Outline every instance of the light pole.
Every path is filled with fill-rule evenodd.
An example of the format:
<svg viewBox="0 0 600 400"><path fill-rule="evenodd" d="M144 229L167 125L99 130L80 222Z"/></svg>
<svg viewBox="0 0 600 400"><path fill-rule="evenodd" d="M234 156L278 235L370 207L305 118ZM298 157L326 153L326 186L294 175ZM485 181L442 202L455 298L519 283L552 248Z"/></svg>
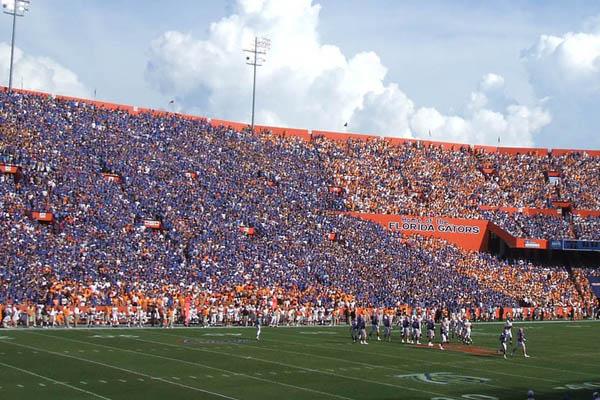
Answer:
<svg viewBox="0 0 600 400"><path fill-rule="evenodd" d="M246 64L253 66L253 78L252 101L251 124L251 129L254 130L255 112L255 105L256 83L256 70L258 66L262 66L261 62L262 63L266 61L265 58L259 57L266 55L266 51L270 48L271 43L269 39L265 38L261 38L255 37L253 49L246 49L243 51L251 54L246 57Z"/></svg>
<svg viewBox="0 0 600 400"><path fill-rule="evenodd" d="M17 17L23 17L29 9L30 1L28 0L13 0L13 5L11 10L8 3L4 3L3 6L5 14L12 15L13 19L12 29L11 50L10 62L9 83L9 92L13 91L12 90L13 72L14 50L15 44L15 39L16 21Z"/></svg>

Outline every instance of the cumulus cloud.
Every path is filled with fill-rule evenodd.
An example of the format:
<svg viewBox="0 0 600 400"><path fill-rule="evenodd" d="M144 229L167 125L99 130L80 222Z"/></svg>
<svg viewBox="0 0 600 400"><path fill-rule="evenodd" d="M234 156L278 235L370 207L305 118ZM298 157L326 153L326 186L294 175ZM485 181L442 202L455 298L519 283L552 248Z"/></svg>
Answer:
<svg viewBox="0 0 600 400"><path fill-rule="evenodd" d="M206 39L198 39L187 33L172 31L166 32L151 43L145 78L161 92L173 97L189 111L227 119L248 121L251 97L252 77L251 69L245 63L241 49L251 47L255 35L271 38L272 45L258 74L257 119L259 123L317 129L341 130L344 123L349 121L349 129L360 132L393 136L429 138L429 132L434 139L496 144L499 135L505 145L532 145L534 134L550 122L551 116L539 106L529 107L517 104L505 95L504 78L496 74L486 74L465 105L461 115L446 115L433 108L419 107L394 83L385 81L387 70L376 53L367 51L347 56L337 46L321 42L318 29L320 6L311 0L238 0L231 15L211 24Z"/></svg>
<svg viewBox="0 0 600 400"><path fill-rule="evenodd" d="M484 75L481 81L480 86L481 90L486 91L491 91L501 89L504 87L504 78L497 74L491 73L487 73L489 74Z"/></svg>
<svg viewBox="0 0 600 400"><path fill-rule="evenodd" d="M550 109L554 117L555 122L544 131L544 135L541 139L559 146L568 147L574 142L587 144L587 148L600 148L600 136L597 129L600 124L600 115L597 108L600 103L600 17L589 18L581 32L568 32L560 36L550 35L541 35L533 45L522 53L522 59L528 71L531 83L537 96L546 98L545 106Z"/></svg>
<svg viewBox="0 0 600 400"><path fill-rule="evenodd" d="M24 53L21 49L15 47L14 57L13 86L20 88L22 82L25 89L45 91L50 93L65 94L82 97L87 97L91 94L80 81L77 75L72 71L53 60L49 58L29 55ZM10 64L10 45L3 42L0 42L0 75L3 79L5 85L8 86L8 80Z"/></svg>

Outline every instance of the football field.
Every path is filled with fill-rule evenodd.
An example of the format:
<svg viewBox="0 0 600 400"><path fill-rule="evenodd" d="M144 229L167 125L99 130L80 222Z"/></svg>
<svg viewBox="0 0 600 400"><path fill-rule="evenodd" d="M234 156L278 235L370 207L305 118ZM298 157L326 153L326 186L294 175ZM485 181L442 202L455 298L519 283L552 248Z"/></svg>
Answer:
<svg viewBox="0 0 600 400"><path fill-rule="evenodd" d="M409 399L466 400L525 399L527 390L535 389L537 399L591 399L592 392L600 389L600 322L515 323L515 328L524 326L527 332L529 360L520 355L506 360L495 354L501 324L474 324L474 346L466 347L456 345L446 351L401 344L396 328L391 344L371 340L369 345L351 344L348 327L329 327L263 328L261 341L255 341L255 328L109 329L38 329L0 330L0 399L261 399Z"/></svg>

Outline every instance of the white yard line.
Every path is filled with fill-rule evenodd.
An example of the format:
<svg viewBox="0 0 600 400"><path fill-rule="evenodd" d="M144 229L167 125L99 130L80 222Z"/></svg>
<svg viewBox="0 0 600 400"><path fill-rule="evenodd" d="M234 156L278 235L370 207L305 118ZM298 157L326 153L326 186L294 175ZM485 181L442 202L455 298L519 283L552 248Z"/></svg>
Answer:
<svg viewBox="0 0 600 400"><path fill-rule="evenodd" d="M530 363L526 368L548 370L571 373L588 376L596 376L591 373L571 370L533 365ZM292 343L296 345L334 350L334 348L326 346L309 344L302 342L295 342L284 340L265 339L266 342L287 343ZM506 360L499 358L484 358L486 357L480 359L482 360L504 364L507 363L511 363L517 365L522 365L520 364L516 364L513 359ZM444 363L438 362L432 362L419 358L414 358L417 360L424 363L434 365L444 365ZM554 323L561 322L565 324L570 323L572 321L535 321L535 323ZM378 352L373 352L372 354L380 355L384 357L391 357L398 358L391 355L385 354ZM462 368L457 364L462 364L470 361L459 361L455 363L454 368ZM544 378L539 378L522 375L519 376L533 379L544 380ZM457 352L451 352L452 354L456 354L464 356L468 356L468 354ZM406 348L411 350L415 348L406 344ZM512 376L518 376L505 373L497 373ZM588 322L596 322L596 320L585 320ZM588 353L585 356L596 357ZM287 334L283 336L290 337ZM497 324L495 323L486 323L489 324ZM470 368L463 368L468 370ZM472 367L471 370L475 370ZM579 363L581 365L585 365L580 363ZM493 373L495 372L487 371Z"/></svg>
<svg viewBox="0 0 600 400"><path fill-rule="evenodd" d="M0 363L2 366L16 370L26 374L34 376L56 384L61 385L74 390L88 394L94 397L106 400L112 400L109 398L84 389L64 383L28 370L21 368L1 362ZM46 386L44 385L40 383L40 386Z"/></svg>
<svg viewBox="0 0 600 400"><path fill-rule="evenodd" d="M350 376L342 375L331 372L298 366L296 365L284 363L247 356L241 356L234 354L207 350L196 348L189 348L192 350L217 354L220 355L227 355L233 357L242 359L259 361L272 364L319 374L329 375L351 380L397 388L437 396L444 396L444 394L414 388L395 384ZM138 339L132 339L134 340L149 343L156 343L173 347L183 347L183 346L161 342Z"/></svg>
<svg viewBox="0 0 600 400"><path fill-rule="evenodd" d="M73 359L118 370L132 374L141 376L162 382L211 395L232 400L239 400L239 399L222 394L183 384L152 376L144 373L97 361L82 358L62 353L55 352L32 346L11 342L10 345L18 346L44 352L50 354ZM40 335L44 336L48 337L48 335Z"/></svg>
<svg viewBox="0 0 600 400"><path fill-rule="evenodd" d="M290 364L281 363L273 361L260 359L253 357L247 357L235 355L228 353L210 351L204 351L208 352L221 355L227 355L243 359L249 359L285 366L307 372L336 376L341 378L402 389L437 396L444 396L444 394L430 391L422 390L410 387L378 381L337 374L329 372L302 367ZM164 359L175 361L187 364L197 365L212 369L217 370L235 375L245 376L252 379L260 380L304 390L306 390L334 397L353 400L347 397L324 392L266 379L222 369L184 360L171 358L149 353L141 352L104 345L95 344L95 343L66 338L59 337L52 335L41 335L44 336L50 336L54 338L67 340L82 343L116 349L122 351L131 352ZM186 349L190 349L189 347L170 344L162 342L131 338L129 339L147 343L150 343L173 347L182 347ZM200 349L191 348L192 350L203 351Z"/></svg>
<svg viewBox="0 0 600 400"><path fill-rule="evenodd" d="M571 370L533 365L530 363L526 368L565 372L588 376L596 376L592 373ZM283 340L265 339L266 342L287 343L302 346L309 347L324 348L322 349L337 350L329 346L307 344L302 342L298 342ZM487 357L480 357L478 361L485 360L485 361L501 363L503 364L510 363L517 365L514 360L511 359L505 360L499 357L495 357L491 358ZM415 356L414 359L425 364L438 365L445 365L441 362L432 362ZM469 360L465 361L459 361L454 364L452 368L462 368L468 370L474 370L473 368L461 367L459 365L471 361ZM385 357L390 355L375 351L369 354L378 355ZM468 354L454 351L449 353L465 356L468 356ZM405 348L411 350L416 348L406 344ZM530 378L529 376L521 375L519 376ZM535 380L540 378L531 377ZM181 336L173 334L175 336L181 337ZM487 371L493 374L493 371ZM316 356L320 358L324 356ZM377 367L375 364L371 366ZM287 351L285 350L277 350L280 351Z"/></svg>
<svg viewBox="0 0 600 400"><path fill-rule="evenodd" d="M314 370L309 368L305 368L262 359L252 357L252 359L259 361L293 367L306 370L307 371L315 372L332 375L354 380L369 381L360 378L341 375L325 371ZM520 374L520 375L488 370L487 373L521 378L527 378L547 382L555 382L554 380L543 378L527 376ZM190 347L190 349L198 351L231 356L244 359L246 357L229 353L212 351L210 350ZM459 367L454 364L453 368L462 370L480 372L480 368ZM405 358L377 352L372 354L395 359L405 359ZM443 363L429 362L418 358L417 361L433 365L446 365ZM133 339L143 342L165 344L164 342L160 342L137 339ZM390 384L382 383L378 381L371 381L372 382L377 382L386 385L394 385ZM426 392L429 394L433 394L440 396L438 393ZM406 388L400 385L395 385L396 386L402 388ZM407 388L409 390L414 390L419 391L421 390ZM179 345L170 345L173 346L181 346Z"/></svg>
<svg viewBox="0 0 600 400"><path fill-rule="evenodd" d="M414 368L404 369L368 363L367 362L350 360L336 357L326 356L310 353L299 352L290 350L285 350L278 348L276 349L268 347L262 347L248 344L244 344L243 348L248 348L248 347L262 350L273 351L279 353L286 353L298 355L306 357L307 356L336 361L345 364L353 364L365 366L369 369L382 369L392 371L405 373L414 371ZM190 336L182 336L174 334L164 334L165 337L171 337L190 338ZM279 343L296 344L303 344L298 342L291 342L283 341L267 340ZM484 383L483 385L499 389L503 389L503 387L487 383ZM322 348L332 350L337 350L324 346L319 346ZM422 361L426 363L427 361L418 359L418 361Z"/></svg>
<svg viewBox="0 0 600 400"><path fill-rule="evenodd" d="M99 347L142 355L191 365L198 366L208 369L219 371L223 373L227 373L238 376L243 376L251 379L265 382L282 386L310 392L320 394L325 396L337 398L345 400L356 400L348 397L304 387L286 383L271 380L264 378L260 378L245 374L231 371L195 362L148 353L134 350L126 349L84 341L56 336L37 333L32 332L32 333L40 336L49 337L56 339L69 341ZM163 345L172 346L169 344L156 342ZM176 382L164 381L173 384L177 384ZM55 353L59 355L67 356L66 355L59 353ZM129 340L138 340L133 338L129 338ZM117 369L121 367L113 367ZM91 362L97 362L89 360Z"/></svg>

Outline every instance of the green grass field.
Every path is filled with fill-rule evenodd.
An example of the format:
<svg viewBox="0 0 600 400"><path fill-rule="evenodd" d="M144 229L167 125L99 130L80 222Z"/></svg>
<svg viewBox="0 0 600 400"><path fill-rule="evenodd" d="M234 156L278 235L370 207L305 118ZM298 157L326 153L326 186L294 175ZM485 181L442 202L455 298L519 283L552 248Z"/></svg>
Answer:
<svg viewBox="0 0 600 400"><path fill-rule="evenodd" d="M516 357L505 360L498 356L478 356L459 350L443 351L400 344L397 329L392 344L372 341L368 346L351 344L347 327L263 328L262 340L256 343L254 328L162 329L29 329L0 331L0 399L313 399L412 399L461 400L524 399L529 388L536 390L536 399L591 399L591 393L600 388L600 323L592 322L514 324L527 329L530 358ZM495 351L500 328L499 324L479 324L474 327L474 346Z"/></svg>

